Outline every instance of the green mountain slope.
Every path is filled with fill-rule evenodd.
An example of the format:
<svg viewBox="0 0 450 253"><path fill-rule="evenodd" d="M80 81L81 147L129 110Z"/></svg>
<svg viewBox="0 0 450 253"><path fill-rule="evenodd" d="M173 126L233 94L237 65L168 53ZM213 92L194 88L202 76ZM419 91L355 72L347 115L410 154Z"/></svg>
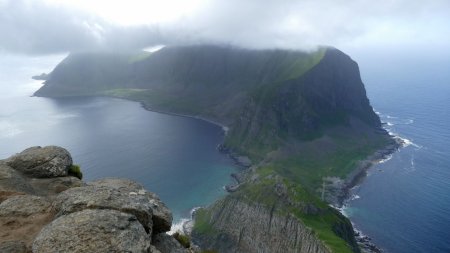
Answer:
<svg viewBox="0 0 450 253"><path fill-rule="evenodd" d="M206 118L229 127L223 149L236 154L248 156L253 162L254 166L243 174L238 190L212 206L199 212L193 234L196 241L202 246L220 249L225 252L265 252L269 249L283 248L285 252L358 252L351 225L347 219L325 203L338 204L345 195L345 191L361 167L365 158L393 143L390 136L381 128L380 120L371 107L361 80L357 64L348 56L334 48L323 48L311 53L285 50L251 50L233 47L211 46L185 46L181 47L168 47L151 54L143 52L97 53L71 54L57 66L47 79L44 86L34 95L51 97L71 96L102 95L125 98L142 102L148 109ZM294 232L302 234L301 239L282 233L288 229L280 225L288 216ZM270 223L246 222L240 218L257 214L260 220L268 219ZM268 233L272 220L278 222L271 234L272 241L258 235L258 231ZM225 213L220 210L236 211L240 209L241 215L235 217L232 213ZM309 244L311 251L298 248Z"/></svg>

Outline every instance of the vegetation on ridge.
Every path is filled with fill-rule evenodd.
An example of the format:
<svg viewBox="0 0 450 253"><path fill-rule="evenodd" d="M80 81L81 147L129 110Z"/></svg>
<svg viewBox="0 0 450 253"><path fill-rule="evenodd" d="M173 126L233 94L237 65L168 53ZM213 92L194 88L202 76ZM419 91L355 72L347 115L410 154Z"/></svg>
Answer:
<svg viewBox="0 0 450 253"><path fill-rule="evenodd" d="M44 85L36 94L46 96L89 95L101 95L124 98L141 102L150 110L204 117L229 126L230 130L225 138L224 145L229 151L250 157L256 166L255 173L258 179L242 184L238 191L226 197L272 207L276 204L276 212L281 215L292 214L313 230L319 239L335 252L357 252L349 221L325 203L320 197L324 178L333 177L344 180L357 166L360 161L390 142L389 137L380 130L380 121L372 109L366 96L364 87L360 79L357 64L339 50L322 48L312 53L281 50L248 50L230 47L206 46L187 46L183 47L168 47L154 53L137 52L113 54L109 53L71 55L55 68ZM212 238L221 233L220 228L215 227L212 220L212 208L197 211L194 231ZM279 195L274 187L286 188L286 194Z"/></svg>

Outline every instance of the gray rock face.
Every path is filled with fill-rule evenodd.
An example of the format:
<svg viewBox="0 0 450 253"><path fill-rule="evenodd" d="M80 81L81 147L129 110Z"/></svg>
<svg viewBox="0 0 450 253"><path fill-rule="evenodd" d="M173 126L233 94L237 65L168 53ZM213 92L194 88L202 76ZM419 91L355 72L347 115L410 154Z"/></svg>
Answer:
<svg viewBox="0 0 450 253"><path fill-rule="evenodd" d="M11 197L4 201L0 205L0 217L9 216L29 216L35 214L49 211L51 204L48 200L42 197L37 196L25 195L19 195Z"/></svg>
<svg viewBox="0 0 450 253"><path fill-rule="evenodd" d="M213 228L218 232L207 235L197 234L192 235L195 243L206 249L215 249L222 253L232 252L235 253L273 253L277 252L284 253L330 253L331 251L314 235L313 231L305 226L301 221L290 215L283 216L272 213L271 209L258 204L251 204L229 197L215 203L213 207L211 219L213 222Z"/></svg>
<svg viewBox="0 0 450 253"><path fill-rule="evenodd" d="M127 179L107 178L88 183L92 186L102 186L117 189L120 191L128 192L128 194L134 197L139 196L138 199L145 199L150 202L153 213L153 225L154 233L160 233L165 232L170 230L172 222L172 216L171 212L163 202L159 198L156 194L146 191L143 186L133 181Z"/></svg>
<svg viewBox="0 0 450 253"><path fill-rule="evenodd" d="M31 178L28 182L32 187L34 191L33 194L44 196L54 195L64 191L71 188L76 187L84 186L86 184L77 178L72 176L66 176L68 177L45 178Z"/></svg>
<svg viewBox="0 0 450 253"><path fill-rule="evenodd" d="M70 153L66 149L55 146L48 146L46 147L35 147L29 148L12 157L7 160L7 164L11 167L31 177L42 178L46 178L67 176L69 166L72 165L72 159Z"/></svg>
<svg viewBox="0 0 450 253"><path fill-rule="evenodd" d="M5 162L0 162L0 202L8 198L8 197L20 194L32 193L33 189L28 183L26 179L18 172L4 163Z"/></svg>
<svg viewBox="0 0 450 253"><path fill-rule="evenodd" d="M136 216L113 210L84 210L57 218L43 229L34 241L32 249L36 253L67 252L67 253L74 252L141 252L146 253L150 251L150 241L144 227L137 221Z"/></svg>
<svg viewBox="0 0 450 253"><path fill-rule="evenodd" d="M152 242L155 247L162 253L188 253L191 251L189 251L185 248L182 247L176 239L169 235L165 233L161 233L154 236Z"/></svg>
<svg viewBox="0 0 450 253"><path fill-rule="evenodd" d="M133 252L162 253L151 243L153 235L169 231L172 223L172 216L170 211L156 194L146 191L143 186L131 180L114 178L104 179L85 184L77 178L68 175L67 171L72 162L70 154L64 148L52 147L36 147L28 149L6 160L0 160L0 252L10 253L71 252L88 252L92 253L113 252ZM169 236L159 242L164 242L163 252L188 252L173 238Z"/></svg>
<svg viewBox="0 0 450 253"><path fill-rule="evenodd" d="M9 166L4 161L0 161L0 202L14 195L27 194L45 196L54 195L67 189L73 187L82 186L84 183L77 178L69 176L65 177L39 178L31 178Z"/></svg>
<svg viewBox="0 0 450 253"><path fill-rule="evenodd" d="M138 220L151 235L153 225L152 218L153 212L152 208L153 204L149 198L145 195L146 191L144 190L138 193L122 189L122 190L106 187L99 187L90 185L90 186L73 188L65 191L58 195L53 205L58 213L57 216L60 216L76 212L87 209L109 209L131 214L137 217Z"/></svg>

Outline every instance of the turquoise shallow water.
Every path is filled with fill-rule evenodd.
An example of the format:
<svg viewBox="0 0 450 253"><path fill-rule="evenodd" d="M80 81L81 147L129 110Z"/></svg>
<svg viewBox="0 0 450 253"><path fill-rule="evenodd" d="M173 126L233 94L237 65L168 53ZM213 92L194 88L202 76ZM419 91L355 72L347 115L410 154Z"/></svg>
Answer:
<svg viewBox="0 0 450 253"><path fill-rule="evenodd" d="M157 193L173 212L175 222L190 216L190 210L195 207L207 205L226 193L222 187L231 181L230 175L235 169L233 162L225 155L218 152L216 148L223 140L224 132L221 127L199 120L156 113L145 110L137 103L113 98L84 98L54 99L29 97L40 86L39 82L30 79L31 75L49 71L60 60L61 56L38 58L4 56L0 61L0 99L3 105L0 109L0 158L5 158L30 146L60 145L68 149L74 158L74 162L80 165L84 174L84 179L88 181L104 177L127 177L138 181L151 191Z"/></svg>

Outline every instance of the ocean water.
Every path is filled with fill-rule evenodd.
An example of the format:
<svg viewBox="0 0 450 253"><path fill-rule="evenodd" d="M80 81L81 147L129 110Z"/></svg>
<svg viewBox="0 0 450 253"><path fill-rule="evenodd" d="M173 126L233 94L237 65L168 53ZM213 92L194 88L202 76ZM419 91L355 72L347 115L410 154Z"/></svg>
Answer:
<svg viewBox="0 0 450 253"><path fill-rule="evenodd" d="M189 217L189 212L193 207L207 205L224 194L222 186L231 181L229 174L236 170L231 160L217 151L215 146L223 140L223 131L220 127L198 120L155 113L143 110L138 103L110 98L89 98L53 99L30 97L32 93L40 87L40 82L31 80L30 76L51 70L64 56L59 55L40 58L0 55L0 159L5 158L30 146L59 145L67 148L72 154L76 163L81 165L86 181L109 176L127 177L137 180L148 189L157 193L172 210L176 221ZM352 190L353 196L344 210L358 229L372 238L372 241L387 252L450 252L450 81L450 74L446 76L421 76L415 73L408 73L408 78L392 78L398 70L386 75L383 65L383 73L362 73L371 102L389 131L407 140L407 145L388 160L373 167L364 182Z"/></svg>
<svg viewBox="0 0 450 253"><path fill-rule="evenodd" d="M144 110L139 103L114 98L83 98L55 99L30 97L42 84L29 78L33 75L48 72L64 57L60 55L40 58L1 55L0 60L0 150L0 159L6 158L31 146L60 145L70 151L76 164L80 165L86 181L107 177L124 177L133 179L141 183L149 190L158 194L173 212L175 224L183 218L189 218L191 209L195 207L208 205L225 193L223 186L231 182L230 174L236 170L231 159L217 151L216 146L223 141L224 133L222 127L199 120L157 113Z"/></svg>
<svg viewBox="0 0 450 253"><path fill-rule="evenodd" d="M352 190L353 195L344 211L350 218L356 227L371 238L374 243L386 252L408 253L415 252L440 252L450 253L450 80L449 76L444 76L436 68L429 76L424 72L417 74L410 68L410 75L403 75L402 69L389 73L367 74L365 82L369 97L373 106L389 131L405 140L407 144L387 160L370 169L367 177L363 183Z"/></svg>

